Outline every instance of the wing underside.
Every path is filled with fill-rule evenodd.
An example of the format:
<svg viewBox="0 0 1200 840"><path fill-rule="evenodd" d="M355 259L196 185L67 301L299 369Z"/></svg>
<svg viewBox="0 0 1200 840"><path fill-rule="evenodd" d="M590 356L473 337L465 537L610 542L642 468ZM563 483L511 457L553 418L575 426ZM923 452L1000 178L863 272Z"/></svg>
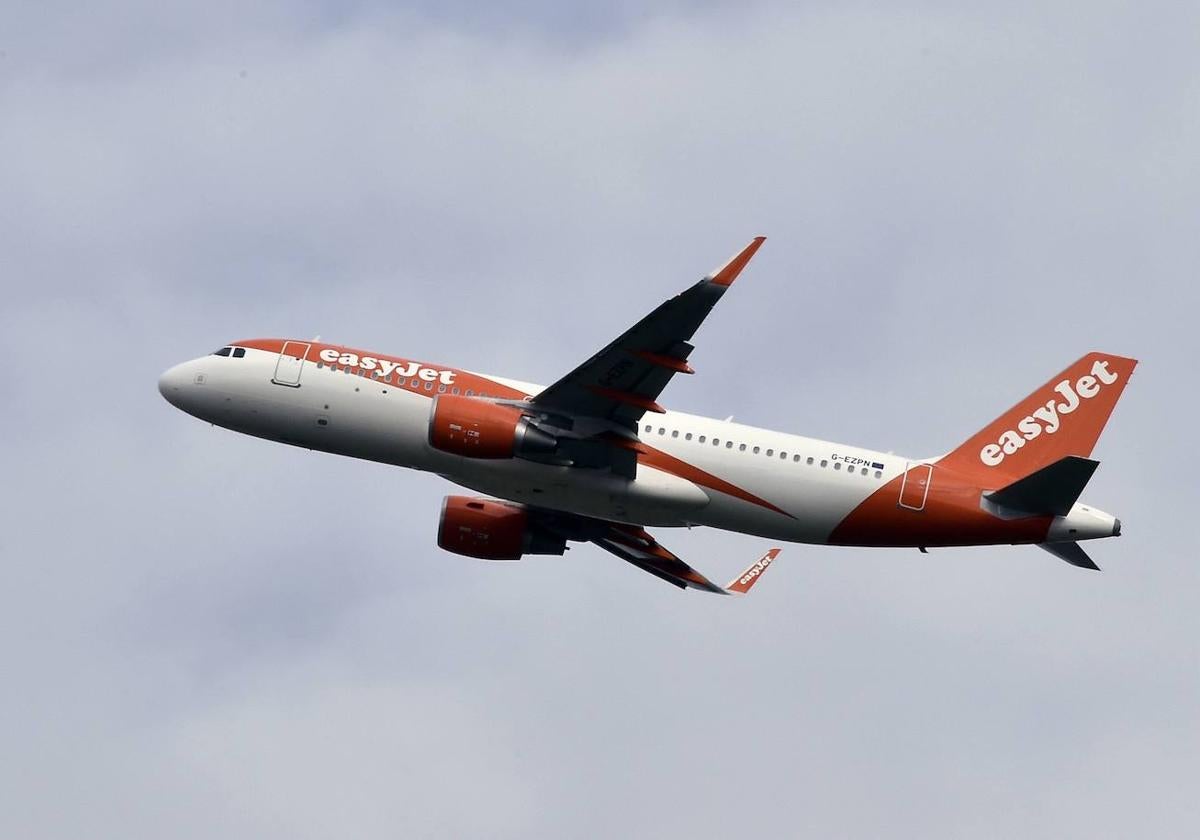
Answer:
<svg viewBox="0 0 1200 840"><path fill-rule="evenodd" d="M539 508L528 507L531 523L538 529L549 532L567 541L590 541L612 554L662 580L682 589L694 589L720 594L744 595L778 555L781 549L773 548L724 587L716 584L657 541L653 536L638 526L605 521L579 515Z"/></svg>
<svg viewBox="0 0 1200 840"><path fill-rule="evenodd" d="M632 430L646 412L663 412L657 400L674 375L693 373L687 361L693 347L689 342L703 321L765 240L758 236L730 261L675 297L665 302L596 354L532 399L532 406L548 411L612 421Z"/></svg>

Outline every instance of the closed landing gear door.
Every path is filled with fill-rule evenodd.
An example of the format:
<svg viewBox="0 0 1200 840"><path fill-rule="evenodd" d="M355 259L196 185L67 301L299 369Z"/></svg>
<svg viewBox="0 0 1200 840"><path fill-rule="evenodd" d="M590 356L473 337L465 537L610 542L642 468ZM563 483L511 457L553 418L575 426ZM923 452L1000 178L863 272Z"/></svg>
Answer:
<svg viewBox="0 0 1200 840"><path fill-rule="evenodd" d="M309 343L291 342L285 342L278 359L274 375L272 379L273 383L290 387L299 387L302 368L307 354L311 346Z"/></svg>

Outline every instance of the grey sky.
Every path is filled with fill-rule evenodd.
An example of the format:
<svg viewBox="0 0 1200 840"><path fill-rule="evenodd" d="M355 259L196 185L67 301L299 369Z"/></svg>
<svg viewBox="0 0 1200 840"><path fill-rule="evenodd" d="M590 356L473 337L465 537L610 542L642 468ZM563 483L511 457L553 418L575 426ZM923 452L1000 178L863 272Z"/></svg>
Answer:
<svg viewBox="0 0 1200 840"><path fill-rule="evenodd" d="M631 836L1195 837L1200 825L1194 786L1200 752L1194 433L1200 122L1200 12L1175 4L911 4L585 5L522 2L507 16L488 4L113 4L80 12L70 4L0 4L0 347L5 357L0 609L6 689L0 696L0 835L11 837ZM921 456L946 451L1083 352L1103 349L1143 360L1096 453L1103 461L1086 498L1123 518L1126 536L1093 547L1103 574L1086 574L1029 547L911 552L789 546L763 586L741 602L681 593L593 548L511 564L486 564L438 552L433 535L445 483L433 477L276 446L206 426L171 409L154 390L159 371L238 337L308 335L538 381L550 381L761 232L770 240L698 337L697 376L672 384L663 399L676 408ZM768 543L698 529L658 536L714 579L734 574Z"/></svg>

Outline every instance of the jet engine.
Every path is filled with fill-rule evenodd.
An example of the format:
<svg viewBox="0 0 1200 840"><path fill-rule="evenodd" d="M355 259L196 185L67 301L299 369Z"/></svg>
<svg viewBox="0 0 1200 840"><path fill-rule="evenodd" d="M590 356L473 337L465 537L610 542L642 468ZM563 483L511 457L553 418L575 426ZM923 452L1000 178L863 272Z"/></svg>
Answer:
<svg viewBox="0 0 1200 840"><path fill-rule="evenodd" d="M438 532L438 545L443 549L457 554L488 560L518 560L524 554L543 555L562 555L566 548L566 540L534 526L527 510L517 505L504 502L461 496L447 496L444 501Z"/></svg>
<svg viewBox="0 0 1200 840"><path fill-rule="evenodd" d="M557 449L557 439L536 427L516 408L466 396L441 394L434 399L429 430L429 442L435 449L466 457L484 459L503 459L532 455L551 455Z"/></svg>

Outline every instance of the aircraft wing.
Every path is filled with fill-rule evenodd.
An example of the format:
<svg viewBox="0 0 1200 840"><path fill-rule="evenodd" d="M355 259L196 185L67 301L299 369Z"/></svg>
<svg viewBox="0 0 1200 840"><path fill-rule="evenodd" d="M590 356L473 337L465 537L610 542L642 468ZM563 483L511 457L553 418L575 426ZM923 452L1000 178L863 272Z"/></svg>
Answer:
<svg viewBox="0 0 1200 840"><path fill-rule="evenodd" d="M597 545L643 570L680 588L692 588L719 594L745 595L769 565L773 562L780 552L779 548L772 548L750 567L723 587L714 583L660 544L644 530L635 526L612 524L605 535L592 539Z"/></svg>
<svg viewBox="0 0 1200 840"><path fill-rule="evenodd" d="M522 506L528 511L532 526L570 542L591 542L637 567L680 588L691 588L721 594L744 595L780 553L780 548L772 548L743 572L723 587L714 583L662 545L640 526L612 522L572 513L531 506Z"/></svg>
<svg viewBox="0 0 1200 840"><path fill-rule="evenodd" d="M765 238L757 237L728 262L677 296L665 302L602 350L532 399L530 403L541 409L614 421L633 429L646 411L663 412L656 400L675 373L693 373L686 360L693 348L689 341L713 307L760 247Z"/></svg>

